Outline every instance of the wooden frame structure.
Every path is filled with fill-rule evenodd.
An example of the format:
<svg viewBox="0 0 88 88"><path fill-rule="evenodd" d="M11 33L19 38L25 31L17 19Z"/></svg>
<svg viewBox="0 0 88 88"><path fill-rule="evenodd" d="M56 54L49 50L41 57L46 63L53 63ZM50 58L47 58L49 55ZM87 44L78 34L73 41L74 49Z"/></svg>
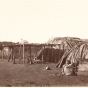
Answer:
<svg viewBox="0 0 88 88"><path fill-rule="evenodd" d="M15 65L15 58L13 52L14 52L14 48L17 47L18 47L19 51L19 55L21 53L20 50L22 47L23 49L22 55L23 53L22 57L23 59L23 63L25 63L25 53L24 55L25 51L24 48L27 47L29 47L29 53L30 57L29 55L30 61L28 58L28 62L31 61L31 51L32 53L31 48L34 47L42 47L44 50L46 46L47 46L51 47L52 53L51 57L52 56L53 58L53 51L52 47L58 45L60 48L60 44L14 44L12 45L4 45L0 46L2 48L0 48L2 51L4 47L9 47L11 50L12 51L10 59L12 59L12 60ZM44 52L42 52L42 63L44 59ZM2 60L3 58L3 51L2 53ZM8 61L9 61L9 60L8 59Z"/></svg>

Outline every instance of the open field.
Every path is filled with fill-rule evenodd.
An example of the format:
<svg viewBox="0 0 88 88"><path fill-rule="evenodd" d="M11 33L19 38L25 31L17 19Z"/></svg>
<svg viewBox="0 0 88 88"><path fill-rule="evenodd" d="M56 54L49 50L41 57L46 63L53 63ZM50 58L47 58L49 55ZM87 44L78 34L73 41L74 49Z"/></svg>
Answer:
<svg viewBox="0 0 88 88"><path fill-rule="evenodd" d="M7 62L7 60L0 60L0 86L44 86L42 87L49 86L55 87L58 86L88 86L88 71L79 71L78 76L59 76L61 69L59 68L55 68L55 65L57 65L53 63L39 64L33 64L31 65L26 63L24 64L12 64L11 62ZM50 66L51 68L51 70L45 70L46 65L47 66Z"/></svg>

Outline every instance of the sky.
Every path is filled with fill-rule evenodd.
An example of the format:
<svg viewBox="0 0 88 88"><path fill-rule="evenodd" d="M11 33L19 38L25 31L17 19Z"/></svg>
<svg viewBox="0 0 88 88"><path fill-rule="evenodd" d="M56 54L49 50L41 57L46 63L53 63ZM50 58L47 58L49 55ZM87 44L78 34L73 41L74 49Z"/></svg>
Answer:
<svg viewBox="0 0 88 88"><path fill-rule="evenodd" d="M48 41L50 39L48 38L57 37L78 37L84 39L88 39L88 1L86 0L0 0L0 41L8 41L19 42L22 40L20 39L26 40L30 43L44 43Z"/></svg>

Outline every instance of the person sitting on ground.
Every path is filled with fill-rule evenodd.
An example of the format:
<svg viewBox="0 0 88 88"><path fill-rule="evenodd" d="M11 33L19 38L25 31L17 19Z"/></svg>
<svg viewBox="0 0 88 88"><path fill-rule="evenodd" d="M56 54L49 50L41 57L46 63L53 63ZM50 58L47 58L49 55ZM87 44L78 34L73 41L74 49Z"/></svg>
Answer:
<svg viewBox="0 0 88 88"><path fill-rule="evenodd" d="M65 65L63 65L61 73L61 75L65 75L69 76L73 74L73 66L70 61L71 60L67 60Z"/></svg>
<svg viewBox="0 0 88 88"><path fill-rule="evenodd" d="M78 63L74 63L70 64L72 63L68 60L67 59L65 66L64 64L61 72L61 75L73 76L77 76L78 69L79 63L79 61L76 62Z"/></svg>
<svg viewBox="0 0 88 88"><path fill-rule="evenodd" d="M78 69L79 63L79 61L75 62L77 63L73 63L73 75L76 76L77 76Z"/></svg>

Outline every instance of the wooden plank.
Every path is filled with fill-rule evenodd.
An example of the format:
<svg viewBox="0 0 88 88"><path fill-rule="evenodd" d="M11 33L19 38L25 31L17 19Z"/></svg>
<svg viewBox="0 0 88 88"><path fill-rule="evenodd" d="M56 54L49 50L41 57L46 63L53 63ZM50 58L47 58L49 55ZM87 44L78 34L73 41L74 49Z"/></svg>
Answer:
<svg viewBox="0 0 88 88"><path fill-rule="evenodd" d="M48 46L52 46L50 45L54 46L58 45L60 44L23 44L26 46L33 46L37 47ZM10 47L20 46L20 44L15 44L13 45L3 45L5 46L9 46L7 47L11 46ZM22 43L21 46L23 46ZM2 46L1 44L0 46Z"/></svg>

